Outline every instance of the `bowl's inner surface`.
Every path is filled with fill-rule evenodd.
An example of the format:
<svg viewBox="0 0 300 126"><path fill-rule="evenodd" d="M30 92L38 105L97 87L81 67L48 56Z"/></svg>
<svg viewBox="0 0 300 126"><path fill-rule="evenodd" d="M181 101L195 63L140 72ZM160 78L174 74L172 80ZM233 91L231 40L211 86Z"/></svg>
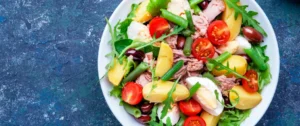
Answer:
<svg viewBox="0 0 300 126"><path fill-rule="evenodd" d="M266 53L270 58L269 62L271 70L272 76L272 80L270 84L264 88L261 94L263 98L262 102L256 107L252 111L250 116L244 121L242 125L246 126L250 125L255 125L261 118L264 114L270 104L276 89L277 84L278 80L279 70L279 54L277 42L275 34L273 29L267 17L263 11L259 6L254 0L241 0L241 3L244 4L249 5L248 9L258 12L258 14L256 17L257 21L261 23L262 28L267 32L268 36L264 40L268 47ZM107 25L101 39L100 47L98 57L98 66L99 78L101 79L100 83L103 93L107 103L111 110L122 125L138 126L143 124L139 123L125 111L123 107L119 105L119 99L109 96L109 93L112 88L112 86L108 81L106 77L101 80L102 76L104 76L107 70L105 68L106 64L109 63L109 59L104 56L110 52L111 52L111 48L108 42L111 38ZM144 0L126 0L121 2L121 3L117 8L112 15L110 19L110 23L114 26L119 20L124 20L131 9L131 4L136 3L143 1Z"/></svg>

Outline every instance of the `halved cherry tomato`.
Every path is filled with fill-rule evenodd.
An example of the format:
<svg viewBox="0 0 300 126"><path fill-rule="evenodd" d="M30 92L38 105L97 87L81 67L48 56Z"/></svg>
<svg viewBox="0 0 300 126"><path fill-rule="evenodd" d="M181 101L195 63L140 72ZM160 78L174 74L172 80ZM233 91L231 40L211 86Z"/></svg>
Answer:
<svg viewBox="0 0 300 126"><path fill-rule="evenodd" d="M156 17L154 18L150 21L149 26L150 35L153 37L155 35L156 38L158 38L162 36L162 35L166 33L170 30L170 26L167 20L161 17Z"/></svg>
<svg viewBox="0 0 300 126"><path fill-rule="evenodd" d="M180 101L179 103L179 107L182 113L189 116L194 116L201 112L202 108L200 104L196 101L192 99L191 99L187 101Z"/></svg>
<svg viewBox="0 0 300 126"><path fill-rule="evenodd" d="M230 31L227 25L224 21L220 20L217 20L213 22L209 25L207 32L208 38L212 43L212 44L216 45L220 45L224 44L229 40L230 36Z"/></svg>
<svg viewBox="0 0 300 126"><path fill-rule="evenodd" d="M201 117L197 116L190 116L192 117L188 117L184 122L184 126L206 126L206 123Z"/></svg>
<svg viewBox="0 0 300 126"><path fill-rule="evenodd" d="M131 105L136 105L141 102L142 98L143 98L142 93L142 86L139 84L132 82L128 82L128 84L127 82L122 90L122 100Z"/></svg>
<svg viewBox="0 0 300 126"><path fill-rule="evenodd" d="M215 53L215 49L214 47L208 39L204 38L199 38L195 40L192 45L192 52L193 56L199 60L201 60L205 62L206 62L207 58L211 58L213 57Z"/></svg>
<svg viewBox="0 0 300 126"><path fill-rule="evenodd" d="M258 75L256 71L254 70L248 70L245 75L245 77L249 79L249 81L248 81L244 79L242 79L242 83L243 87L247 92L252 93L257 92L259 88L258 83Z"/></svg>

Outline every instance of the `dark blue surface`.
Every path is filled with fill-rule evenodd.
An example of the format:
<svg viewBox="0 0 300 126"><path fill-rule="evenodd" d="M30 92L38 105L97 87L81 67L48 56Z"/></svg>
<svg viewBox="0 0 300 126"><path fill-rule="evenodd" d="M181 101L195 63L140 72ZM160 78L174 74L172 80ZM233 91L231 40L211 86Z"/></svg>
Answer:
<svg viewBox="0 0 300 126"><path fill-rule="evenodd" d="M77 126L82 125L120 125L107 106L98 83L97 66L97 54L101 35L105 25L104 17L109 17L120 2L120 0L1 0L0 3L0 75L0 125L73 125ZM280 48L281 60L281 67L279 84L273 101L266 114L258 125L295 126L300 124L300 76L299 72L300 68L299 61L300 63L300 5L284 0L257 0L269 18L275 30Z"/></svg>

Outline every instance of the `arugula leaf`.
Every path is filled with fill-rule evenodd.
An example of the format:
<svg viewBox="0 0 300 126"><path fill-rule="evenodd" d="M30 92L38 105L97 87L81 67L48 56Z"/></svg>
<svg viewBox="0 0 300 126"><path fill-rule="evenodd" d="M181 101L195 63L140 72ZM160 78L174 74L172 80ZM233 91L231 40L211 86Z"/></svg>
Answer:
<svg viewBox="0 0 300 126"><path fill-rule="evenodd" d="M228 110L223 112L220 118L220 122L219 120L218 126L240 126L243 121L248 117L249 117L249 116L251 112L251 110L239 110L235 109L233 110Z"/></svg>
<svg viewBox="0 0 300 126"><path fill-rule="evenodd" d="M174 83L170 91L168 92L167 99L162 102L164 105L160 119L162 119L166 116L169 109L171 109L171 104L174 103L172 95L175 90L176 90L176 86L180 79L181 79L181 75Z"/></svg>
<svg viewBox="0 0 300 126"><path fill-rule="evenodd" d="M155 78L156 75L155 74L156 72L154 66L154 58L151 62L151 65L150 70L152 75L151 76L153 85L152 86L150 92L149 92L147 97L149 97L149 96L153 90L157 87L157 82L156 84L157 78Z"/></svg>
<svg viewBox="0 0 300 126"><path fill-rule="evenodd" d="M201 76L209 79L215 83L215 84L219 85L221 83L215 79L215 78L211 73L207 72L205 73Z"/></svg>
<svg viewBox="0 0 300 126"><path fill-rule="evenodd" d="M180 121L179 119L178 124L177 122L175 126L183 126L184 122L186 118L186 117L181 111L180 114Z"/></svg>
<svg viewBox="0 0 300 126"><path fill-rule="evenodd" d="M245 77L244 76L239 74L239 73L236 72L236 70L233 70L229 68L229 64L227 61L227 66L225 66L221 63L220 63L213 59L208 59L209 63L213 64L217 67L214 68L219 71L224 70L228 71L227 72L227 74L233 74L238 78L242 78L248 81L249 81L249 79Z"/></svg>
<svg viewBox="0 0 300 126"><path fill-rule="evenodd" d="M239 94L234 90L229 90L229 92L233 92L238 96L235 100L234 98L235 102L233 104L230 100L231 105L226 105L224 102L224 100L220 101L219 96L220 95L217 90L214 91L217 101L218 101L226 108L234 108L238 103L240 99Z"/></svg>
<svg viewBox="0 0 300 126"><path fill-rule="evenodd" d="M147 7L147 11L151 13L152 16L156 16L160 14L160 9L164 9L168 7L167 6L170 1L171 0L150 0L150 1Z"/></svg>
<svg viewBox="0 0 300 126"><path fill-rule="evenodd" d="M245 9L249 6L247 5L238 5L238 2L240 2L240 0L225 0L226 3L229 7L234 9L235 11L235 17L237 20L238 14L241 14L243 18L242 17L243 23L244 25L251 26L257 30L265 36L267 36L267 34L264 30L259 24L260 24L257 20L252 17L256 15L259 13L252 11L248 11Z"/></svg>
<svg viewBox="0 0 300 126"><path fill-rule="evenodd" d="M167 118L166 126L172 126L172 123L170 117Z"/></svg>
<svg viewBox="0 0 300 126"><path fill-rule="evenodd" d="M193 96L201 86L202 85L198 82L193 86L192 86L190 90L190 94L188 98L186 99L188 100L192 98Z"/></svg>
<svg viewBox="0 0 300 126"><path fill-rule="evenodd" d="M180 32L185 28L176 26L172 32L167 35L165 34L161 36L161 37L157 39L154 37L153 40L143 45L136 47L137 50L139 50L151 45L155 44L154 43L162 41L168 37L173 36L171 35L179 34L179 32Z"/></svg>
<svg viewBox="0 0 300 126"><path fill-rule="evenodd" d="M158 108L157 104L156 106L155 104L151 111L150 118L151 116L151 120L147 123L151 125L149 126L154 126L158 123L155 121L157 121L156 117Z"/></svg>

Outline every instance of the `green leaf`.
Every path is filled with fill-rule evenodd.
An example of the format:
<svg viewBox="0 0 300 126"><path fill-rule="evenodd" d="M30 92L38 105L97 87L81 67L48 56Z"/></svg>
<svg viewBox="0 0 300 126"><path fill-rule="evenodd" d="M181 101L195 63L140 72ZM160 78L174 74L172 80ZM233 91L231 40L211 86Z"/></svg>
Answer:
<svg viewBox="0 0 300 126"><path fill-rule="evenodd" d="M163 101L164 106L162 112L160 119L162 119L166 116L169 109L171 109L171 104L174 103L172 95L175 90L176 90L176 86L178 83L181 77L179 77L174 83L170 91L168 92L167 99Z"/></svg>
<svg viewBox="0 0 300 126"><path fill-rule="evenodd" d="M221 101L219 98L219 94L220 95L217 90L214 91L217 101L218 101L226 108L235 108L235 107L238 103L240 99L239 94L234 90L229 90L229 94L231 92L235 93L238 97L236 98L234 103L233 104L230 100L231 105L225 105L224 100Z"/></svg>
<svg viewBox="0 0 300 126"><path fill-rule="evenodd" d="M153 53L153 57L156 58L157 58L159 53L160 47L155 46L151 45L146 47L143 49L144 54L145 53L152 52Z"/></svg>
<svg viewBox="0 0 300 126"><path fill-rule="evenodd" d="M161 42L162 41L168 37L173 36L171 35L179 34L179 32L180 32L185 28L176 26L173 31L169 34L167 35L165 34L161 36L161 37L157 39L153 38L153 40L143 45L136 47L137 50L139 50L151 45L152 45L157 42Z"/></svg>
<svg viewBox="0 0 300 126"><path fill-rule="evenodd" d="M221 116L219 121L218 126L240 126L243 121L248 117L249 117L249 116L251 112L251 110L239 110L236 109L232 110L228 110L223 112Z"/></svg>
<svg viewBox="0 0 300 126"><path fill-rule="evenodd" d="M139 5L137 4L132 4L131 8L131 12L128 14L127 18L130 19L134 18L135 16L135 12Z"/></svg>
<svg viewBox="0 0 300 126"><path fill-rule="evenodd" d="M229 62L227 62L227 66L225 66L221 63L216 61L217 60L212 59L208 59L209 63L213 64L217 67L214 68L219 71L224 70L228 71L227 72L226 74L233 74L238 78L242 78L248 81L249 81L249 79L245 77L242 75L241 75L234 70L230 69L229 66Z"/></svg>
<svg viewBox="0 0 300 126"><path fill-rule="evenodd" d="M243 24L247 26L251 26L257 30L265 36L267 36L267 34L261 26L258 24L260 24L256 19L252 18L259 13L252 11L248 11L245 9L249 6L245 5L238 5L238 2L240 2L240 0L225 0L226 3L229 7L234 9L235 11L235 18L237 19L238 14L241 14L243 19L241 20L243 20Z"/></svg>
<svg viewBox="0 0 300 126"><path fill-rule="evenodd" d="M120 40L119 40L114 43L115 49L119 54L127 47L132 44L133 40L129 39L122 39Z"/></svg>
<svg viewBox="0 0 300 126"><path fill-rule="evenodd" d="M168 117L167 120L166 125L168 126L172 126L172 123L170 117Z"/></svg>
<svg viewBox="0 0 300 126"><path fill-rule="evenodd" d="M202 85L198 82L194 85L193 85L189 91L190 91L190 94L188 98L186 99L188 100L192 98L193 96L201 86Z"/></svg>
<svg viewBox="0 0 300 126"><path fill-rule="evenodd" d="M221 83L215 79L215 78L211 73L207 72L205 73L201 76L209 79L215 83L215 84L219 85Z"/></svg>
<svg viewBox="0 0 300 126"><path fill-rule="evenodd" d="M116 97L117 98L121 98L122 87L120 86L114 86L112 90L110 92L110 96Z"/></svg>
<svg viewBox="0 0 300 126"><path fill-rule="evenodd" d="M118 27L119 31L120 29L120 34L123 38L127 39L128 37L127 32L128 28L132 21L132 18L136 17L135 16L135 10L137 9L138 5L139 4L132 4L131 8L131 12L130 12L125 20L121 22L119 26Z"/></svg>
<svg viewBox="0 0 300 126"><path fill-rule="evenodd" d="M267 70L263 71L261 71L255 66L256 65L252 63L248 66L249 68L247 69L253 69L258 73L258 77L259 91L262 91L264 87L270 83L271 81L272 76L271 73L269 63L267 66ZM267 47L266 45L264 46L254 45L253 48L254 49L258 52L259 52L259 54L263 57L265 62L268 62L270 57L266 56L265 51Z"/></svg>
<svg viewBox="0 0 300 126"><path fill-rule="evenodd" d="M148 123L152 126L153 126L158 123L156 121L158 120L156 118L158 107L157 105L153 105L155 106L153 107L150 115L151 119Z"/></svg>
<svg viewBox="0 0 300 126"><path fill-rule="evenodd" d="M179 120L177 124L176 122L176 126L183 126L184 122L186 118L186 116L182 113L180 111L180 120Z"/></svg>
<svg viewBox="0 0 300 126"><path fill-rule="evenodd" d="M151 13L152 16L156 16L160 14L160 9L164 9L168 7L167 6L170 1L171 0L150 0L150 2L147 7L147 11Z"/></svg>

